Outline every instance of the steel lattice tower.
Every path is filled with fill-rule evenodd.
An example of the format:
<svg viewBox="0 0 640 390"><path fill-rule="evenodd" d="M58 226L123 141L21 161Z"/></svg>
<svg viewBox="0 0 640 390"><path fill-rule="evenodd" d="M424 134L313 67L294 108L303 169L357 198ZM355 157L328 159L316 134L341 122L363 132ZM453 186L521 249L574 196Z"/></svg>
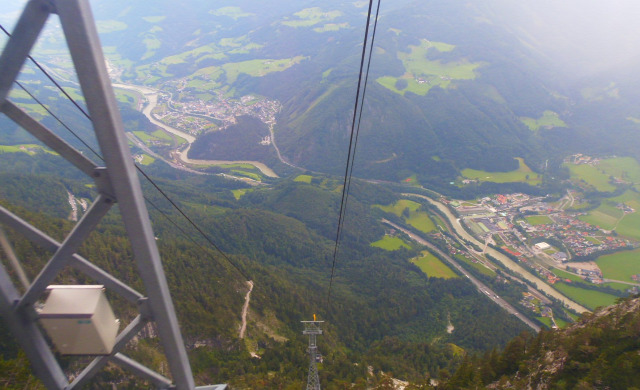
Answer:
<svg viewBox="0 0 640 390"><path fill-rule="evenodd" d="M155 388L165 389L192 390L196 388L149 218L142 191L107 70L97 30L88 0L29 0L0 56L0 112L22 127L93 180L99 194L89 209L61 243L0 205L0 223L25 237L40 247L51 251L53 255L34 280L26 284L24 295L17 289L5 267L0 263L0 314L27 355L36 374L47 388L70 390L83 387L108 363L113 363L145 379ZM139 313L117 336L112 351L107 355L98 356L71 380L60 365L45 335L38 324L38 316L35 305L50 284L68 265L136 306ZM23 66L49 18L53 13L58 15L104 161L95 162L73 147L10 100L9 94ZM77 250L116 202L133 251L133 257L146 292L144 295L78 254ZM149 322L154 322L157 328L160 343L167 359L171 378L162 375L123 354L124 347ZM198 386L198 389L225 390L227 385Z"/></svg>
<svg viewBox="0 0 640 390"><path fill-rule="evenodd" d="M300 321L303 323L305 328L303 332L304 335L309 335L309 349L308 347L310 361L309 368L307 385L306 390L321 390L318 373L317 364L316 360L318 355L316 340L316 336L322 334L322 331L319 325L325 321L316 321L314 316L314 321Z"/></svg>

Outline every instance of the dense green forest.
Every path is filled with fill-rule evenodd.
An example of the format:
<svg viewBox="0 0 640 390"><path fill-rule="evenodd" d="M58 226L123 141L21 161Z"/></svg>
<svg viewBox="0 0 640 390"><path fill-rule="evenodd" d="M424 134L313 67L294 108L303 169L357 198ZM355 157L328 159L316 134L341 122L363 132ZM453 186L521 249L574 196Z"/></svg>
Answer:
<svg viewBox="0 0 640 390"><path fill-rule="evenodd" d="M267 387L300 384L306 372L306 349L299 322L317 313L327 323L319 345L325 359L320 375L327 388L339 388L341 383L355 383L368 377L363 367L370 366L406 380L417 381L457 367L460 348L474 353L502 346L525 326L479 295L473 286L462 278L447 280L427 277L407 260L418 253L419 247L390 252L368 245L384 234L384 230L372 213L372 203L395 201L395 194L381 187L359 182L353 184L330 304L326 300L339 202L339 181L327 176L316 185L286 180L269 187L255 189L236 201L230 191L239 183L195 174L179 181L158 177L158 182L255 284L250 307L247 341L238 340L237 332L246 286L241 274L209 246L171 209L169 204L145 184L149 199L188 233L184 235L154 208L149 209L186 344L200 346L189 351L197 378L203 383L227 381L240 387L252 387L264 380ZM23 173L18 175L12 167L3 163L1 204L61 241L71 228L67 191L84 198L95 197L86 178L45 178L27 172L59 163L59 157L27 156L18 158ZM82 247L79 253L138 289L142 289L117 210L111 211ZM48 255L8 230L19 257L25 260L26 273L33 279ZM152 339L144 341L127 353L156 366L160 364ZM114 296L112 302L120 319L131 319L136 309ZM71 270L62 274L56 283L87 283L89 279ZM3 359L22 359L14 347L7 349ZM456 331L448 335L446 330L448 316L455 323ZM251 358L248 352L258 352L261 358ZM100 380L109 380L108 372Z"/></svg>
<svg viewBox="0 0 640 390"><path fill-rule="evenodd" d="M618 389L634 389L640 387L640 379L637 374L640 367L639 352L640 348L639 313L640 298L622 299L617 305L601 309L591 314L585 315L577 322L568 328L561 331L544 331L536 336L524 333L515 338L500 352L493 350L482 355L466 356L458 371L449 379L443 389L470 389L491 388L495 389L533 387L541 389L555 389L562 388L585 389L603 388Z"/></svg>

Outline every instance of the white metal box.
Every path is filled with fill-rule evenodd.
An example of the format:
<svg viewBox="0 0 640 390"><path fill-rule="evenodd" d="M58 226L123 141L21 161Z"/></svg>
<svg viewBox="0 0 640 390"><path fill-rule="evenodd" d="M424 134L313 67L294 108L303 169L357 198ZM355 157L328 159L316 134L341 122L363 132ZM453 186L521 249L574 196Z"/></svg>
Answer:
<svg viewBox="0 0 640 390"><path fill-rule="evenodd" d="M67 355L105 355L111 353L117 334L119 324L108 302L102 285L83 285L75 286L53 285L48 287L50 293L39 315L42 325L60 353Z"/></svg>

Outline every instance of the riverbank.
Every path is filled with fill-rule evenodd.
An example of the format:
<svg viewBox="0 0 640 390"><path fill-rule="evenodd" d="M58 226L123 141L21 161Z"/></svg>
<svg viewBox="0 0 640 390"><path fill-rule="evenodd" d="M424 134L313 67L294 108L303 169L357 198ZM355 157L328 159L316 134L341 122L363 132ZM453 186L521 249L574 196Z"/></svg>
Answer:
<svg viewBox="0 0 640 390"><path fill-rule="evenodd" d="M147 104L141 112L147 117L151 123L159 127L163 130L169 133L186 140L189 145L180 152L176 153L180 156L181 161L187 164L200 165L217 165L240 164L249 164L254 166L259 170L267 177L275 178L279 177L273 170L263 163L255 161L248 161L244 160L240 161L218 160L201 160L188 158L188 152L191 146L196 139L194 136L167 125L158 120L153 116L152 111L157 105L159 91L148 87L124 84L113 84L113 87L128 90L134 91L144 96L147 100Z"/></svg>

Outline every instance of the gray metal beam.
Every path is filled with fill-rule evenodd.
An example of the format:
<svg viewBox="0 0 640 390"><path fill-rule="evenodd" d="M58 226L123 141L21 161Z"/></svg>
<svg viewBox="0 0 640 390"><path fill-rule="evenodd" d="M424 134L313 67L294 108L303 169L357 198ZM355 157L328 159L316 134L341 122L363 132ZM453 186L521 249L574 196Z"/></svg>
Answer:
<svg viewBox="0 0 640 390"><path fill-rule="evenodd" d="M18 306L23 307L34 304L40 295L45 291L47 287L55 278L61 269L67 264L79 247L110 209L113 204L111 199L100 194L79 222L75 225L73 229L37 277L31 284L29 288L20 301Z"/></svg>
<svg viewBox="0 0 640 390"><path fill-rule="evenodd" d="M50 349L43 335L40 331L36 323L31 319L36 315L34 313L14 312L13 305L19 298L19 294L2 264L0 264L0 313L17 341L22 347L30 361L35 373L47 388L64 389L68 384L68 380Z"/></svg>
<svg viewBox="0 0 640 390"><path fill-rule="evenodd" d="M185 347L182 340L175 311L166 280L135 167L133 163L115 97L107 71L97 31L88 2L79 0L56 0L56 7L89 111L106 164L119 206L125 227L129 235L139 271L149 297L152 316L156 322L161 343L167 357L172 375L179 389L193 389L195 386Z"/></svg>
<svg viewBox="0 0 640 390"><path fill-rule="evenodd" d="M4 112L9 118L29 132L39 140L66 159L80 170L91 177L98 166L77 150L68 144L50 130L38 122L13 103L7 100L0 107L0 111Z"/></svg>
<svg viewBox="0 0 640 390"><path fill-rule="evenodd" d="M23 286L25 290L29 288L30 283L26 274L23 269L17 256L14 251L12 246L7 237L1 224L0 226L0 249L3 249L10 263L14 269L14 271L20 282Z"/></svg>
<svg viewBox="0 0 640 390"><path fill-rule="evenodd" d="M102 284L108 289L122 296L122 297L135 304L144 296L124 283L77 254L73 254L69 265L80 271ZM13 229L25 237L32 242L44 249L54 252L58 250L61 244L55 240L9 211L0 205L0 221Z"/></svg>
<svg viewBox="0 0 640 390"><path fill-rule="evenodd" d="M0 58L0 102L4 101L7 97L19 73L31 50L52 10L51 3L45 0L31 0L27 4L18 22L15 27L12 35L6 45Z"/></svg>
<svg viewBox="0 0 640 390"><path fill-rule="evenodd" d="M139 314L117 337L114 346L110 355L98 357L91 362L73 381L66 390L69 390L82 387L110 361L112 356L121 351L131 339L137 335L147 322Z"/></svg>
<svg viewBox="0 0 640 390"><path fill-rule="evenodd" d="M136 361L120 353L118 353L113 356L113 361L122 367L129 370L137 375L142 377L148 380L158 388L163 389L172 387L172 382L167 378L161 375Z"/></svg>

